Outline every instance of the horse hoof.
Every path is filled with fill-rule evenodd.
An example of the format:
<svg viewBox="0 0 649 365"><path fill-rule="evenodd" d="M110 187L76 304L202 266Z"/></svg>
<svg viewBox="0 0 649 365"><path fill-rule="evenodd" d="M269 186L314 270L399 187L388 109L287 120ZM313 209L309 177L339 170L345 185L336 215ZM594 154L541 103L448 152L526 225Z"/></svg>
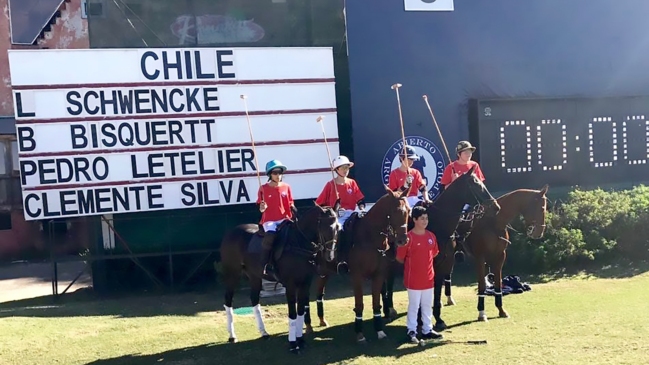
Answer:
<svg viewBox="0 0 649 365"><path fill-rule="evenodd" d="M298 355L301 353L300 348L291 348L289 351L293 354Z"/></svg>
<svg viewBox="0 0 649 365"><path fill-rule="evenodd" d="M328 322L324 319L320 319L320 327L328 327Z"/></svg>
<svg viewBox="0 0 649 365"><path fill-rule="evenodd" d="M392 320L396 319L398 315L397 311L393 308L390 308L389 311L389 316Z"/></svg>
<svg viewBox="0 0 649 365"><path fill-rule="evenodd" d="M358 333L360 334L357 334L357 343L362 344L366 344L366 342L367 342L365 337L362 333Z"/></svg>
<svg viewBox="0 0 649 365"><path fill-rule="evenodd" d="M314 332L312 326L310 325L306 325L305 332L307 334L312 334Z"/></svg>
<svg viewBox="0 0 649 365"><path fill-rule="evenodd" d="M478 317L478 321L483 322L488 322L488 319L486 315L479 315Z"/></svg>
<svg viewBox="0 0 649 365"><path fill-rule="evenodd" d="M237 343L237 338L234 338L232 337L228 339L228 343Z"/></svg>
<svg viewBox="0 0 649 365"><path fill-rule="evenodd" d="M452 297L448 297L447 300L446 306L451 306L456 305L456 303Z"/></svg>
<svg viewBox="0 0 649 365"><path fill-rule="evenodd" d="M510 318L509 314L505 311L502 311L499 313L499 317L502 318Z"/></svg>
<svg viewBox="0 0 649 365"><path fill-rule="evenodd" d="M384 331L378 331L377 333L379 341L380 340L384 339L388 337L387 334L386 335Z"/></svg>
<svg viewBox="0 0 649 365"><path fill-rule="evenodd" d="M268 333L264 333L263 335L262 333L262 339L266 340L270 339L270 335Z"/></svg>
<svg viewBox="0 0 649 365"><path fill-rule="evenodd" d="M306 346L306 342L303 337L298 337L296 341L299 349L304 349Z"/></svg>
<svg viewBox="0 0 649 365"><path fill-rule="evenodd" d="M440 332L438 331L443 331L447 329L447 327L446 323L442 320L436 322L433 328L434 330Z"/></svg>

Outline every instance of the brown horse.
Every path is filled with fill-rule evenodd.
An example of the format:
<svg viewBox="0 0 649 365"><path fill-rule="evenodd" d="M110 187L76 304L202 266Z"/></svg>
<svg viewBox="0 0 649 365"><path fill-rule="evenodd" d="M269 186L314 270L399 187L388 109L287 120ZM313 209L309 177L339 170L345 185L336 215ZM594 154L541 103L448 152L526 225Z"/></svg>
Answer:
<svg viewBox="0 0 649 365"><path fill-rule="evenodd" d="M427 229L436 235L440 251L434 260L435 271L452 263L455 249L455 243L452 239L462 216L462 210L465 204L473 205L472 212L476 215L495 216L499 210L500 206L487 188L473 172L475 167L456 179L454 183L449 185L436 200L433 204L427 207L429 222ZM397 268L402 270L403 266L394 261L390 264L390 270L382 291L385 317L390 321L396 318L397 313L393 306L393 289ZM409 230L415 225L411 220Z"/></svg>
<svg viewBox="0 0 649 365"><path fill-rule="evenodd" d="M441 253L436 258L436 263L439 258L453 255L453 249L450 238L460 219L462 207L466 204L478 204L477 208L482 209L480 204L488 201L494 203L489 205L491 211L495 214L499 208L495 202L494 198L480 180L476 178L472 170L458 178L457 183L442 193L435 203L428 208L429 214L429 229L441 237L448 237L446 245L438 238ZM388 251L388 269L385 281L387 285L382 285L382 297L386 319L390 320L397 316L392 304L392 290L395 272L394 255L395 251L392 246ZM324 301L325 287L330 274L336 272L334 264L328 264L329 270L323 271L317 281L317 313L320 320L320 326L328 326L324 314ZM310 317L307 311L307 331L312 331ZM350 261L350 270L354 270ZM390 241L395 237L391 236Z"/></svg>
<svg viewBox="0 0 649 365"><path fill-rule="evenodd" d="M407 243L407 222L410 209L407 201L401 192L394 192L384 185L386 192L362 217L355 213L348 220L345 225L346 232L352 245L349 254L349 267L355 298L355 329L357 341L362 343L366 341L363 331L363 283L365 279L370 279L372 283L372 300L374 329L379 339L388 337L383 330L383 322L381 316L380 291L384 280L388 262L386 254L389 248L387 241L388 236L395 237L394 241L398 247ZM320 275L320 289L323 294L327 275ZM321 307L321 298L319 295L318 308L319 316ZM321 322L325 319L320 315ZM311 329L308 323L307 330Z"/></svg>
<svg viewBox="0 0 649 365"><path fill-rule="evenodd" d="M503 195L497 199L501 209L495 217L486 216L463 220L457 230L469 233L465 237L464 242L459 245L471 256L475 258L478 283L478 321L488 321L484 308L485 288L485 264L489 265L494 274L494 282L495 304L499 312L499 318L509 318L508 313L502 308L502 270L506 257L506 249L510 242L507 228L510 222L519 215L523 216L527 230L527 235L536 240L543 236L545 228L545 218L547 207L547 198L548 184L540 190L519 189ZM445 281L445 291L449 304L455 304L450 291L451 280L450 276L453 268L453 260L449 260L445 267L436 268L436 275ZM441 318L441 286L436 286L434 302L439 307L434 307L435 325L435 330L444 330L447 326Z"/></svg>
<svg viewBox="0 0 649 365"><path fill-rule="evenodd" d="M302 332L304 324L305 307L309 304L309 293L313 277L316 273L315 257L321 252L326 261L335 261L336 243L340 226L337 221L337 206L333 208L324 208L316 205L310 208L295 221L285 221L278 228L274 254L276 265L277 279L286 289L289 319L289 343L291 352L298 354L304 343ZM259 330L263 338L268 338L263 321L259 301L262 284L262 270L260 259L261 238L258 234L260 228L258 224L243 224L235 227L224 236L220 250L221 254L222 275L225 287L225 309L228 322L229 342L237 342L234 330L232 305L234 293L239 284L242 271L248 276L250 284L250 297Z"/></svg>

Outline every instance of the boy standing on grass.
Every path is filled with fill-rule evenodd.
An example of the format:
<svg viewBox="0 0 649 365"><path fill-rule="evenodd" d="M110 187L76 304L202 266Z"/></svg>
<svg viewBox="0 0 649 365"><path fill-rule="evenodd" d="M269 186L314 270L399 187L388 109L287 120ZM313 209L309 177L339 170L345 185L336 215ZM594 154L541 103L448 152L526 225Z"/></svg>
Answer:
<svg viewBox="0 0 649 365"><path fill-rule="evenodd" d="M439 252L438 246L435 235L426 229L428 222L427 209L421 206L417 206L412 209L412 218L414 222L414 228L408 232L408 244L397 248L397 261L404 264L404 285L407 289L409 302L407 316L407 335L412 343L418 343L417 332L417 315L421 308L422 322L422 339L425 340L442 338L442 335L432 330L432 310L434 279L433 259Z"/></svg>

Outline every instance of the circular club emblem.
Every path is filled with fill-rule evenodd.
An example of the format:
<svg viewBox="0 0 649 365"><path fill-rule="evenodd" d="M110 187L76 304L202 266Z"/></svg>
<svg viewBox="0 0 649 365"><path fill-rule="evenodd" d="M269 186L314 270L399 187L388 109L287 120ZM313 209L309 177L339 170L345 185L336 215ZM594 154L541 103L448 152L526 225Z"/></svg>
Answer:
<svg viewBox="0 0 649 365"><path fill-rule="evenodd" d="M412 146L420 158L414 162L412 168L419 170L423 177L429 192L429 197L434 200L439 195L441 187L440 183L445 164L441 151L434 143L427 139L419 136L407 136L406 141L407 145ZM400 166L399 155L403 150L403 144L400 137L396 142L392 144L384 156L382 166L382 179L384 184L388 185L391 171Z"/></svg>

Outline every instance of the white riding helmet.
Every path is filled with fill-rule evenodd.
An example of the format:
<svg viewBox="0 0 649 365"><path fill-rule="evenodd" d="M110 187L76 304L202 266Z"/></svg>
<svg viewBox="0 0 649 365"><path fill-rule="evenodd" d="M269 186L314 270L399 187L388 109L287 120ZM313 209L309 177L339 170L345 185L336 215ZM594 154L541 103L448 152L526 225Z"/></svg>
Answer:
<svg viewBox="0 0 649 365"><path fill-rule="evenodd" d="M341 156L336 157L332 162L333 169L335 170L339 167L345 165L349 165L350 168L354 166L354 163L349 160L346 156L341 155Z"/></svg>

